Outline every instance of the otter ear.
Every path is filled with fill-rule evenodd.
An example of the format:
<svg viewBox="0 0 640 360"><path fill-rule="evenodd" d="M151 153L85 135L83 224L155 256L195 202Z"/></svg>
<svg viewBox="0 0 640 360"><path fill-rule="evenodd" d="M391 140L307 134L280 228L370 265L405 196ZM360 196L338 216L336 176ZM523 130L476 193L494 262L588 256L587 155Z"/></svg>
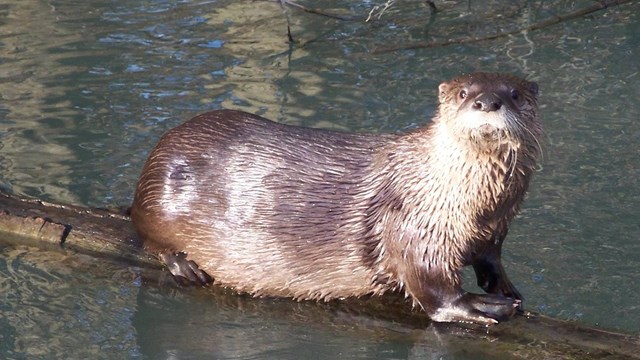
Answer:
<svg viewBox="0 0 640 360"><path fill-rule="evenodd" d="M535 82L529 82L529 89L532 94L537 97L539 90L538 84Z"/></svg>
<svg viewBox="0 0 640 360"><path fill-rule="evenodd" d="M451 87L451 86L448 82L444 82L439 85L439 99L440 103L441 103L445 101L445 95L449 90Z"/></svg>

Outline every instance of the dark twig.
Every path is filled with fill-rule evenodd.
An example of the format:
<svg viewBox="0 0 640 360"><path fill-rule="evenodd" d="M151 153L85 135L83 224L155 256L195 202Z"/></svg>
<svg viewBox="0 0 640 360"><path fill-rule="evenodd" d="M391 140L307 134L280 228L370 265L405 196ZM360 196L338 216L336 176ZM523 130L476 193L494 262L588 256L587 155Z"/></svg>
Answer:
<svg viewBox="0 0 640 360"><path fill-rule="evenodd" d="M601 0L594 4L565 15L555 16L527 27L505 32L483 36L475 37L469 37L457 39L452 39L436 42L416 42L408 44L375 48L372 53L377 54L390 52L399 50L422 49L428 48L443 47L456 44L462 44L486 41L508 36L519 33L537 30L580 17L598 11L611 7L628 3L635 0Z"/></svg>
<svg viewBox="0 0 640 360"><path fill-rule="evenodd" d="M433 15L437 13L438 11L438 10L434 2L435 1L426 0L425 3L429 6L430 10L430 14Z"/></svg>

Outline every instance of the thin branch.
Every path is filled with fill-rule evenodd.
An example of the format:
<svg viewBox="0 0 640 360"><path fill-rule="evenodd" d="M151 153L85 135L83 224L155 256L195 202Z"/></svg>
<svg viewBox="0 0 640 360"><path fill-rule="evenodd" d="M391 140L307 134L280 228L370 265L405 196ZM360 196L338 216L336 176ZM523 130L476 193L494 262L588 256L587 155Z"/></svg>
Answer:
<svg viewBox="0 0 640 360"><path fill-rule="evenodd" d="M387 9L391 7L395 2L397 0L387 0L387 1L384 5L384 6L378 13L376 17L379 20ZM374 16L374 13L380 9L381 7L380 5L376 5L371 9L365 22L369 22Z"/></svg>
<svg viewBox="0 0 640 360"><path fill-rule="evenodd" d="M280 5L284 15L285 15L287 22L287 32L288 40L289 44L294 44L295 42L292 36L291 30L290 15L287 9L284 5L284 0L279 0Z"/></svg>

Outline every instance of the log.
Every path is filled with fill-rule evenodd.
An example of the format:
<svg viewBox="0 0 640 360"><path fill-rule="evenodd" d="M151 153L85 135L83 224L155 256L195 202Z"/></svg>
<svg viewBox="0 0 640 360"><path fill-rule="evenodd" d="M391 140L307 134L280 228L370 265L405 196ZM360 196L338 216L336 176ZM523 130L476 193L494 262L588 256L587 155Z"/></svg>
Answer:
<svg viewBox="0 0 640 360"><path fill-rule="evenodd" d="M35 199L20 198L0 191L0 236L6 241L49 249L69 250L94 256L109 258L140 265L140 266L161 269L162 267L158 259L142 250L130 220L128 216L106 209L92 209L69 205L55 204Z"/></svg>
<svg viewBox="0 0 640 360"><path fill-rule="evenodd" d="M266 302L262 300L236 294L228 289L214 286L195 290L205 292L204 296L211 296L213 301L236 304L244 308L251 307L256 308L267 316L270 311L276 319L284 313L295 314L293 321L309 321L330 326L352 326L359 323L365 330L372 322L386 329L392 328L407 337L424 336L425 329L435 332L439 340L470 353L500 358L515 356L529 358L629 359L640 359L640 336L584 326L579 323L556 319L529 312L521 313L513 319L488 328L473 325L432 323L424 313L412 309L402 297L394 295L320 303L307 302L303 306L293 301ZM143 270L143 276L162 286L179 286L174 283L167 283L168 274L155 255L143 252L128 216L118 211L49 203L35 199L23 198L0 191L0 241L6 245L29 245L48 250L84 254L122 264L135 265ZM93 268L79 271L100 271ZM306 313L300 317L300 309Z"/></svg>

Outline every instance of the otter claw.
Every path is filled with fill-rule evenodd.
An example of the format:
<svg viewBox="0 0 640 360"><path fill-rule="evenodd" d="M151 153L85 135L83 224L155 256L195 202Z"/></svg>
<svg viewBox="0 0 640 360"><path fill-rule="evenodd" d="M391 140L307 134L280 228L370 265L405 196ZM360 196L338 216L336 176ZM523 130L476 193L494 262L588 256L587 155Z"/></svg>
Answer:
<svg viewBox="0 0 640 360"><path fill-rule="evenodd" d="M475 313L479 313L488 320L492 320L491 323L496 323L499 321L504 320L514 315L521 302L520 300L493 294L480 295L476 294L468 294L461 299Z"/></svg>
<svg viewBox="0 0 640 360"><path fill-rule="evenodd" d="M471 322L486 325L490 325L495 324L514 315L521 301L516 299L494 294L487 294L483 295L477 294L465 293L454 301L439 309L432 317L433 321L444 322L456 321L459 322Z"/></svg>
<svg viewBox="0 0 640 360"><path fill-rule="evenodd" d="M193 285L204 286L212 282L213 280L207 273L200 269L195 262L186 258L186 254L182 252L178 253L168 252L164 252L160 254L161 260L165 263L171 273L179 284L184 285Z"/></svg>

